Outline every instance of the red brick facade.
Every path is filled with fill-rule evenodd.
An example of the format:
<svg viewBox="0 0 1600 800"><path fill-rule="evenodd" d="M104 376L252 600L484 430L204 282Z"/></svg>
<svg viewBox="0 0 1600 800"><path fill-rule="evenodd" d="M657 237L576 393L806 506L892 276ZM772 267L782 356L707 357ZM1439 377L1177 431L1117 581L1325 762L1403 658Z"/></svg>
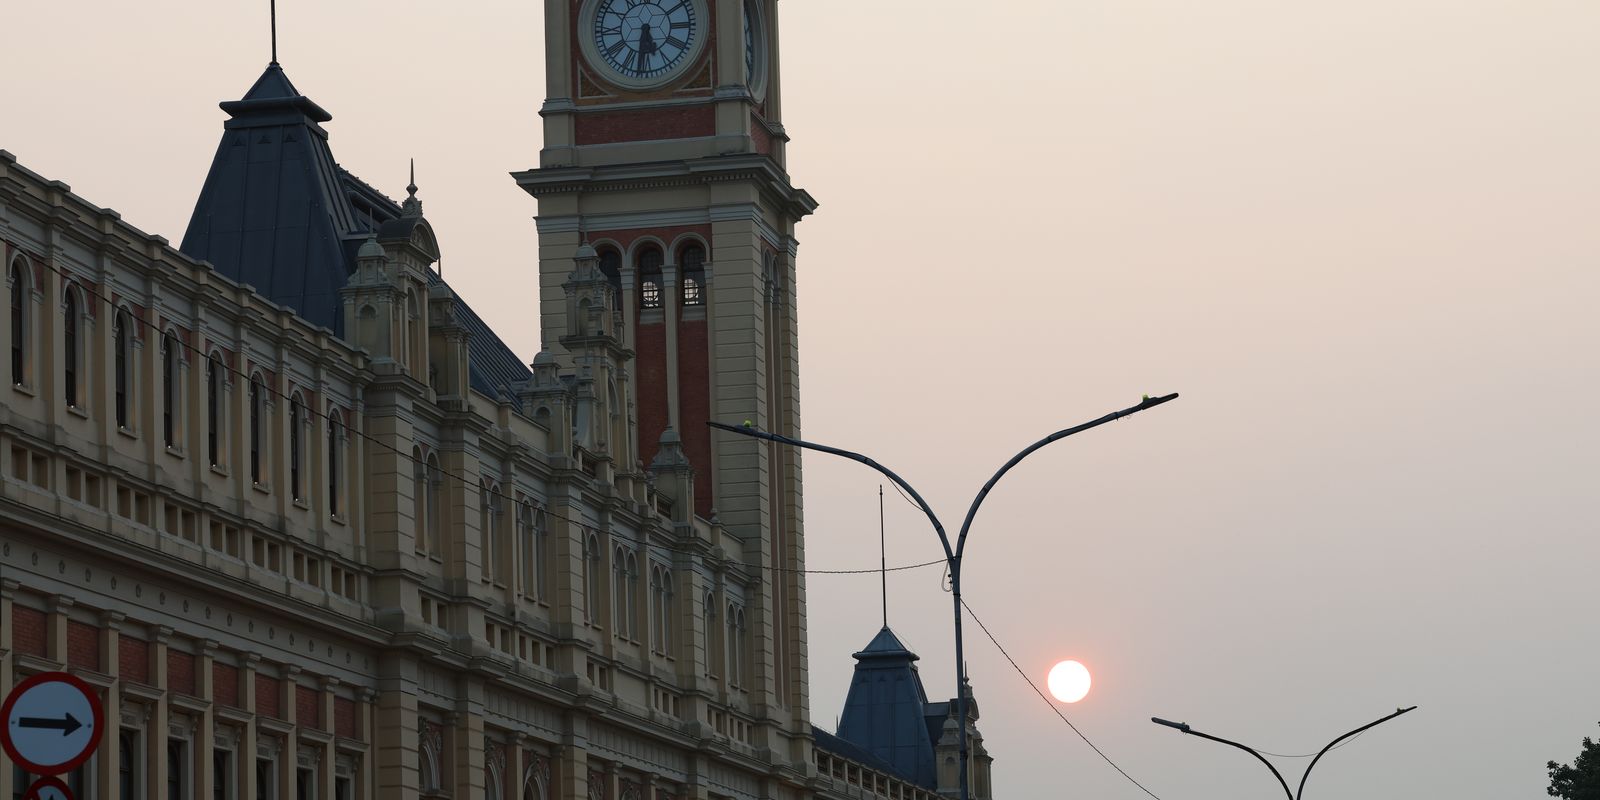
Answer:
<svg viewBox="0 0 1600 800"><path fill-rule="evenodd" d="M172 691L192 696L197 696L195 669L195 656L191 654L173 650L169 650L167 656L167 688Z"/></svg>
<svg viewBox="0 0 1600 800"><path fill-rule="evenodd" d="M346 698L334 698L334 734L342 738L355 739L358 735L358 729L356 721L356 706L354 701Z"/></svg>
<svg viewBox="0 0 1600 800"><path fill-rule="evenodd" d="M72 667L98 671L102 669L100 658L100 630L92 625L69 620L67 627L67 664Z"/></svg>
<svg viewBox="0 0 1600 800"><path fill-rule="evenodd" d="M149 685L150 660L148 642L122 634L118 639L118 669L120 678L125 681L130 681Z"/></svg>
<svg viewBox="0 0 1600 800"><path fill-rule="evenodd" d="M296 716L296 723L302 726L318 729L322 728L320 692L310 687L296 685L295 690Z"/></svg>
<svg viewBox="0 0 1600 800"><path fill-rule="evenodd" d="M12 646L18 653L42 657L48 657L47 615L43 612L18 606L12 606Z"/></svg>
<svg viewBox="0 0 1600 800"><path fill-rule="evenodd" d="M716 135L715 108L709 104L675 108L608 111L579 114L575 120L575 141L579 146L638 141L707 137Z"/></svg>
<svg viewBox="0 0 1600 800"><path fill-rule="evenodd" d="M239 670L232 666L213 662L213 699L215 703L227 707L240 708L240 677Z"/></svg>
<svg viewBox="0 0 1600 800"><path fill-rule="evenodd" d="M678 337L680 421L684 429L681 433L685 453L696 472L695 491L695 513L709 519L713 501L713 489L710 429L705 423L712 417L709 356L708 329L706 320L687 320L680 323Z"/></svg>
<svg viewBox="0 0 1600 800"><path fill-rule="evenodd" d="M255 679L255 689L256 693L255 702L257 714L274 718L282 719L280 688L280 683L278 679L258 674Z"/></svg>

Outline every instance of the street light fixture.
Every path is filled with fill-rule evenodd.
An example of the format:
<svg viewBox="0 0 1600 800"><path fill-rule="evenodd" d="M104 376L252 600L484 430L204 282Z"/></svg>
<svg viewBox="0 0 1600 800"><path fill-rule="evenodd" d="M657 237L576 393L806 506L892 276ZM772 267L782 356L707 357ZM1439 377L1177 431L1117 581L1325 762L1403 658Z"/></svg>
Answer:
<svg viewBox="0 0 1600 800"><path fill-rule="evenodd" d="M966 685L967 681L962 626L961 563L967 536L978 509L997 482L1023 459L1047 445L1059 440L1176 399L1179 395L1174 393L1158 397L1145 396L1139 404L1052 434L1025 448L999 469L981 489L970 506L954 546L932 508L913 487L898 475L871 458L858 453L759 430L748 420L740 427L708 420L708 425L714 428L779 444L831 454L857 461L881 473L906 492L929 519L945 552L953 598L956 672L956 703L958 711L958 723L960 800L969 800Z"/></svg>
<svg viewBox="0 0 1600 800"><path fill-rule="evenodd" d="M1174 722L1153 716L1151 722L1178 730L1184 733L1224 744L1246 751L1266 765L1282 786L1288 800L1298 800L1302 796L1307 777L1320 758L1341 742L1380 724L1414 710L1416 706L1400 708L1391 714L1347 733L1335 739L1317 753L1303 774L1298 789L1292 795L1282 775L1262 754L1251 747L1192 729L1187 723Z"/></svg>

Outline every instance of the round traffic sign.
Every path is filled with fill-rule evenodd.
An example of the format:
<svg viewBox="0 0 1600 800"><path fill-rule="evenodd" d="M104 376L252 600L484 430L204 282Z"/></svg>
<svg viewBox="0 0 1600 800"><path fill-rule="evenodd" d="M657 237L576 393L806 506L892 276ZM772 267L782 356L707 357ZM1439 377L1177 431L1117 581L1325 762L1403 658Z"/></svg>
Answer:
<svg viewBox="0 0 1600 800"><path fill-rule="evenodd" d="M54 777L44 777L32 784L23 796L23 800L75 800L68 786L59 779Z"/></svg>
<svg viewBox="0 0 1600 800"><path fill-rule="evenodd" d="M0 705L0 745L12 761L29 772L40 775L56 775L69 772L86 762L98 744L104 724L103 709L95 689L77 677L62 672L36 674L18 684Z"/></svg>

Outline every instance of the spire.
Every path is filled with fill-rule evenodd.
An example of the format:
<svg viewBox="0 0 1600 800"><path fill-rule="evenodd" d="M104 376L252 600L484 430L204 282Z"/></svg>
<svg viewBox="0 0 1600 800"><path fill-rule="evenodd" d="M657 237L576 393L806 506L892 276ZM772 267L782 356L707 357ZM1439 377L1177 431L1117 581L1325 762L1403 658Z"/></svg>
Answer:
<svg viewBox="0 0 1600 800"><path fill-rule="evenodd" d="M269 13L271 37L271 65L278 65L277 48L276 4L276 0L270 0Z"/></svg>
<svg viewBox="0 0 1600 800"><path fill-rule="evenodd" d="M410 161L410 178L407 187L408 195L402 206L404 216L422 216L422 204L416 195L418 188L415 182L415 168L414 157Z"/></svg>
<svg viewBox="0 0 1600 800"><path fill-rule="evenodd" d="M885 530L884 521L884 495L883 486L880 482L879 491L880 519L880 572L882 595L883 629L888 630L887 613L887 582Z"/></svg>

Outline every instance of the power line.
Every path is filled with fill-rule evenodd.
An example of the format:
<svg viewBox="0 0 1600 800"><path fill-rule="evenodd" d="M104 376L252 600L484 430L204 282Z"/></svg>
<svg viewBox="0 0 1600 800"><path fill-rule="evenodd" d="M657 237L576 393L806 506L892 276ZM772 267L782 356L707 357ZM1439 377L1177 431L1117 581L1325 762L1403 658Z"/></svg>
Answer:
<svg viewBox="0 0 1600 800"><path fill-rule="evenodd" d="M998 641L992 633L963 598L961 602L963 607L993 644L1030 687L1063 722L1097 754L1125 778L1145 793L1156 800L1160 798L1133 778L1111 759L1071 722L1060 710L1041 690Z"/></svg>
<svg viewBox="0 0 1600 800"><path fill-rule="evenodd" d="M473 483L464 476L430 464L387 442L367 434L337 419L333 415L302 404L301 409L313 416L338 424L347 433L373 443L384 449L433 473L456 480L464 487L470 487ZM946 563L942 558L921 563L904 565L891 568L839 569L810 569L748 564L742 561L736 563L766 571L798 574L849 575L913 570ZM159 341L170 341L208 364L213 364L249 383L254 383L253 378L243 370L232 366L221 359L212 359L205 352L175 336L168 339L164 331L151 322L130 313L126 317L136 324L152 330ZM70 282L78 291L102 301L113 308L113 318L117 314L115 301L106 295L83 285L80 278L41 258L31 259ZM691 555L705 555L700 551L655 544L628 534L607 530L609 538L624 540L638 546L667 552ZM479 484L479 491L508 501L513 508L520 503L518 499L499 490ZM550 516L587 529L590 523L544 508L539 509ZM260 385L263 390L287 402L294 402L294 398L263 381Z"/></svg>

